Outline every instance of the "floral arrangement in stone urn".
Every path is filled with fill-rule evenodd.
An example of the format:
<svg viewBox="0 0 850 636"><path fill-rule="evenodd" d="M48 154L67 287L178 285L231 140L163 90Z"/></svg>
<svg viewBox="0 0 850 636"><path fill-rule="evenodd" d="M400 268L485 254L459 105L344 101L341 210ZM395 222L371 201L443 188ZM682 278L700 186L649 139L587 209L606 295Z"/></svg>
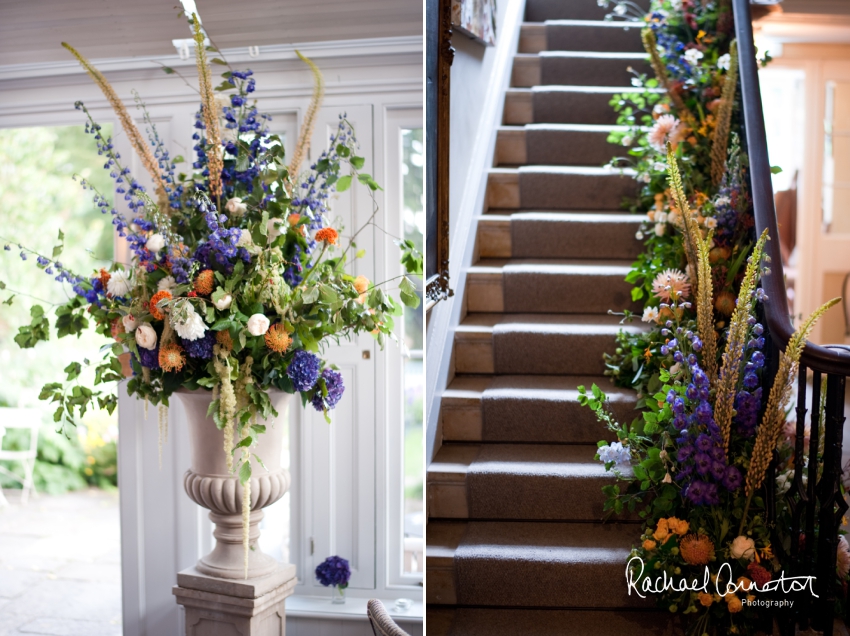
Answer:
<svg viewBox="0 0 850 636"><path fill-rule="evenodd" d="M23 259L33 254L39 267L73 289L72 298L56 310L57 337L79 334L93 322L95 330L113 340L95 369L95 385L128 377L127 392L159 407L160 443L167 434L167 409L171 395L178 395L186 408L192 440L192 466L184 481L190 498L211 510L218 545L196 565L202 573L229 578L262 576L276 569L276 563L256 546L261 509L284 496L290 476L279 464L283 425L272 426L286 415L289 395L299 393L302 403L326 414L337 405L345 389L341 373L320 357L326 342L369 332L382 344L394 334L394 319L403 309L380 285L346 271L349 261L360 257L352 232L343 247L340 228L331 227L328 216L331 195L361 183L373 196L379 185L365 172L352 125L343 114L325 152L305 172L301 170L323 94L322 74L310 60L298 54L313 71L316 87L292 158L287 164L281 139L268 133L268 116L260 114L251 96L256 86L251 71L234 70L221 56L208 61L210 51L196 16L192 16L201 103L195 122L195 160L187 174L176 171L183 158L170 156L142 102L135 98L147 128L147 142L106 78L70 45L64 44L102 89L154 186L149 191L130 173L129 164L80 101L75 106L87 116L86 131L91 133L129 213L120 212L109 198L82 179L104 214L110 214L117 233L128 242L132 259L86 275L71 272L59 260L64 236L49 257L17 244ZM66 367L67 381L45 385L39 397L57 404L54 419L64 427L96 402L111 412L117 404L116 395L77 384L83 364ZM49 338L49 321L42 306L33 307L31 324L21 328L15 340L24 349ZM410 241L398 241L407 274L421 276L422 258ZM410 277L397 279L400 300L415 308L420 302ZM215 87L209 61L227 69ZM375 225L377 206L366 225Z"/></svg>
<svg viewBox="0 0 850 636"><path fill-rule="evenodd" d="M345 598L344 591L348 586L351 574L350 568L348 560L338 556L330 556L317 566L315 573L318 580L324 587L333 587L332 603L341 604L345 602Z"/></svg>

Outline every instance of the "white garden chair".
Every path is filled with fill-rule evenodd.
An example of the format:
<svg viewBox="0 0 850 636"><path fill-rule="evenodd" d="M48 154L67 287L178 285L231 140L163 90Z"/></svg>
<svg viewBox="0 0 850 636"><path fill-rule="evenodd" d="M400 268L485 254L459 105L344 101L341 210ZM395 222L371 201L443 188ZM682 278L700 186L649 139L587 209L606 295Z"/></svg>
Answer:
<svg viewBox="0 0 850 636"><path fill-rule="evenodd" d="M27 505L30 492L36 495L33 479L33 473L37 454L38 434L42 419L42 412L36 409L20 408L0 408L0 461L15 461L21 463L24 469L24 478L20 477L0 464L0 472L21 483L23 487L21 498L21 503ZM12 429L28 429L30 433L30 440L28 450L3 450L2 443L6 431ZM8 504L0 488L0 507Z"/></svg>

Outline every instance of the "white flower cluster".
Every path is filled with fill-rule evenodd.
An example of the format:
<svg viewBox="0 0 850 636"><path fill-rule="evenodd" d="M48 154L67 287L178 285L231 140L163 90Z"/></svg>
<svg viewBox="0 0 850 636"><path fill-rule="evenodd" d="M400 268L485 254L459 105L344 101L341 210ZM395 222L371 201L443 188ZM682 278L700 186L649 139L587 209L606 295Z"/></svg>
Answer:
<svg viewBox="0 0 850 636"><path fill-rule="evenodd" d="M630 461L630 452L628 447L624 447L621 442L615 442L608 445L599 447L597 450L600 460L604 463L614 462L615 465L628 464Z"/></svg>

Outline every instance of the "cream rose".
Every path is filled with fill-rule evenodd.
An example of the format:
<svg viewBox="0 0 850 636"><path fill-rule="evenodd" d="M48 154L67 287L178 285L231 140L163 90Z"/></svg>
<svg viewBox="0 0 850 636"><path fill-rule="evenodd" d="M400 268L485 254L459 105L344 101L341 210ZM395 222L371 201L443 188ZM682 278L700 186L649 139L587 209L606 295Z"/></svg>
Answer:
<svg viewBox="0 0 850 636"><path fill-rule="evenodd" d="M151 253L156 253L162 250L165 245L165 239L162 234L157 233L153 233L147 240L145 246Z"/></svg>
<svg viewBox="0 0 850 636"><path fill-rule="evenodd" d="M739 536L732 542L730 551L733 558L739 559L742 558L752 561L755 555L755 545L753 539L742 535Z"/></svg>
<svg viewBox="0 0 850 636"><path fill-rule="evenodd" d="M247 323L247 328L250 334L254 336L262 336L269 330L270 322L268 318L262 314L257 314L253 314L249 319Z"/></svg>
<svg viewBox="0 0 850 636"><path fill-rule="evenodd" d="M225 294L217 300L213 300L213 303L217 309L222 311L227 309L231 306L232 300L232 296L229 294Z"/></svg>
<svg viewBox="0 0 850 636"><path fill-rule="evenodd" d="M138 346L150 350L155 349L157 344L157 335L154 329L148 323L140 324L135 331L135 339Z"/></svg>
<svg viewBox="0 0 850 636"><path fill-rule="evenodd" d="M247 205L243 203L241 197L234 197L229 199L225 205L225 209L232 215L239 216L244 215L247 211Z"/></svg>
<svg viewBox="0 0 850 636"><path fill-rule="evenodd" d="M124 326L125 331L129 333L135 330L138 325L136 319L132 315L128 314L122 318L122 322Z"/></svg>

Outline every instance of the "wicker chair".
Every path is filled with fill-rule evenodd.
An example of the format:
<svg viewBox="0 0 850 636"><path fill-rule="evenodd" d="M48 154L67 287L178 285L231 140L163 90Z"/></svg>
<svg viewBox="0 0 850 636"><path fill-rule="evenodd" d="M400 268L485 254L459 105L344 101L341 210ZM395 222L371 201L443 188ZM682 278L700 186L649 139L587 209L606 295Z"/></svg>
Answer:
<svg viewBox="0 0 850 636"><path fill-rule="evenodd" d="M380 600L376 599L370 599L367 604L367 613L375 636L410 636L396 624L387 612Z"/></svg>

